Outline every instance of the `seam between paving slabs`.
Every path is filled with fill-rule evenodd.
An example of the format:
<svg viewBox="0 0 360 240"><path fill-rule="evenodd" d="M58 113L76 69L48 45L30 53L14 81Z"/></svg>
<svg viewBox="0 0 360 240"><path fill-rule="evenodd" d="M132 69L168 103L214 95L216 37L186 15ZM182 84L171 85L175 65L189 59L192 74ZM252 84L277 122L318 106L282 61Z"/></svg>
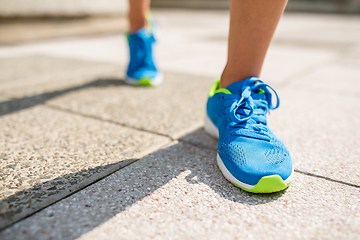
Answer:
<svg viewBox="0 0 360 240"><path fill-rule="evenodd" d="M342 56L342 54L339 55L329 60L325 60L319 63L306 68L288 77L287 77L282 81L276 84L273 84L278 88L284 88L293 83L296 82L300 81L300 79L313 73L319 69L326 66L330 65L335 62L338 61L339 56Z"/></svg>
<svg viewBox="0 0 360 240"><path fill-rule="evenodd" d="M351 187L360 188L360 186L355 184L349 183L339 180L334 179L327 177L311 173L302 171L300 170L295 169L294 171L301 174L313 177L324 179L328 181L335 182L341 184L346 185Z"/></svg>
<svg viewBox="0 0 360 240"><path fill-rule="evenodd" d="M74 111L68 109L64 109L60 107L52 105L46 104L42 105L44 106L51 109L60 111L72 114L77 115L84 117L89 118L96 120L103 121L101 122L106 122L124 127L132 129L149 133L154 134L165 137L169 138L172 142L173 141L177 139L173 139L171 136L153 131L141 128L136 128L136 127L110 120L106 119L104 119L91 115L89 115Z"/></svg>
<svg viewBox="0 0 360 240"><path fill-rule="evenodd" d="M23 217L21 217L10 224L0 228L0 232L6 229L19 222L28 218L44 209L49 207L66 198L71 196L76 193L94 184L122 169L152 154L173 144L179 142L176 140L171 140L171 141L163 146L158 148L151 151L147 154L141 157L142 158L129 159L122 161L116 164L115 168L110 169L103 171L104 172L99 174L97 178L89 179L83 183L79 185L77 185L72 188L68 189L62 193L63 194L56 198L56 200L52 199L49 200L48 203L34 211L29 214L28 213Z"/></svg>
<svg viewBox="0 0 360 240"><path fill-rule="evenodd" d="M217 151L217 149L216 149L199 144L192 143L184 140L180 139L182 137L180 137L176 139L173 138L168 135L140 128L132 127L134 126L129 126L126 124L120 123L113 121L104 119L90 115L88 115L77 112L51 105L45 104L43 105L45 106L52 109L62 111L73 114L79 115L85 117L90 118L101 121L107 122L125 127L133 129L150 133L158 135L169 138L172 141L177 141L185 143L193 146L199 148ZM295 169L294 170L295 172L306 175L318 178L321 178L330 181L353 187L358 188L360 188L360 186L342 181L319 175ZM154 151L154 152L159 150L163 148L160 148Z"/></svg>
<svg viewBox="0 0 360 240"><path fill-rule="evenodd" d="M29 213L30 212L24 212L23 216L20 216L17 220L13 220L11 224L1 227L0 230L1 231L7 228L20 221L21 221L46 208L65 198L66 198L83 189L109 176L115 172L130 165L135 162L153 153L162 149L175 141L174 139L167 135L143 129L134 128L134 127L119 123L110 120L106 120L92 116L87 115L63 109L53 106L45 104L38 104L40 106L58 111L66 112L70 114L93 119L98 121L105 122L132 129L149 133L156 135L165 137L169 139L170 143L163 145L158 148L152 149L146 154L138 158L130 159L120 162L113 167L101 173L95 177L88 179L82 183L71 188L66 189L63 193L57 194L57 197L52 199L48 199L46 203L42 207L38 207L38 209L32 209L33 212Z"/></svg>
<svg viewBox="0 0 360 240"><path fill-rule="evenodd" d="M101 121L107 122L125 127L158 135L169 138L172 141L177 141L181 142L185 144L191 145L198 148L206 149L214 151L218 151L216 149L199 144L197 144L183 140L180 137L176 139L173 138L168 135L140 128L132 127L134 126L129 126L126 124L120 123L113 121L104 119L90 115L88 115L77 112L51 105L44 104L44 106L45 106L52 109L62 111L73 114L79 115L85 117L90 118ZM311 173L302 171L297 169L294 169L295 172L305 175L323 179L329 181L334 182L352 187L359 188L360 188L360 186L358 185L338 180L323 176ZM154 151L155 152L162 149L161 146L160 148Z"/></svg>
<svg viewBox="0 0 360 240"><path fill-rule="evenodd" d="M111 175L116 172L142 159L147 156L164 148L178 141L171 141L165 145L151 151L147 154L139 158L129 159L119 162L113 167L107 170L106 170L94 177L86 180L84 182L73 187L71 187L62 192L63 193L57 194L57 198L45 200L46 203L41 207L38 207L38 209L32 209L32 213L25 212L23 217L20 216L19 219L15 220L10 224L0 228L0 232L5 229L15 224L20 221L21 221L46 208L84 189Z"/></svg>
<svg viewBox="0 0 360 240"><path fill-rule="evenodd" d="M19 221L23 220L44 209L76 193L87 187L92 185L118 171L138 161L151 154L164 148L164 146L157 148L147 154L138 159L130 159L133 160L124 164L120 164L114 169L108 171L98 178L89 181L81 186L77 186L77 189L70 189L57 199L52 201L40 208L36 210L32 213L20 219L5 227L6 228L14 224ZM96 117L65 109L60 108L52 105L44 104L39 104L44 107L52 109L58 111L66 112L70 114L78 115L84 117L104 122L109 122L109 123L149 133L168 138L171 140L170 144L171 144L177 141L181 142L185 144L190 145L197 148L210 150L213 151L217 151L217 149L199 144L192 143L185 140L179 139L175 139L165 134L159 133L154 131L150 131L145 129L140 129L135 127L120 123ZM302 171L295 169L294 171L298 173L306 175L317 178L321 178L325 180L334 182L356 188L360 188L360 186L353 184L333 179L319 175L314 174ZM166 146L170 145L168 144Z"/></svg>
<svg viewBox="0 0 360 240"><path fill-rule="evenodd" d="M321 61L320 63L313 65L294 74L293 75L286 78L282 81L277 84L276 83L276 87L282 88L287 86L292 83L295 82L299 81L299 79L308 75L323 67L330 65L333 63L336 63L340 59L348 54L354 47L349 47L349 46L339 50L339 51L334 57L328 60Z"/></svg>
<svg viewBox="0 0 360 240"><path fill-rule="evenodd" d="M9 227L18 222L30 217L34 214L60 201L65 198L69 197L74 194L84 189L85 188L94 184L109 176L115 172L120 170L142 159L147 156L164 148L164 147L164 146L159 148L152 151L141 158L137 159L132 159L126 163L122 162L115 170L111 170L107 172L95 180L92 181L90 180L75 190L70 189L57 199L51 202L28 215L18 220L17 220L1 229L0 230L1 231ZM217 149L198 144L196 144L180 139L174 139L167 135L151 131L140 129L116 122L95 117L71 111L45 104L40 104L45 107L60 111L66 112L71 114L78 115L88 118L94 119L100 121L107 122L129 128L138 130L143 131L157 135L163 136L171 139L171 142L167 144L165 147L171 145L175 142L181 142L185 144L190 145L197 148L210 150L213 151L217 151ZM356 188L360 188L360 186L353 184L314 174L302 171L295 169L294 171L301 174L317 178L321 178L328 181L334 182Z"/></svg>
<svg viewBox="0 0 360 240"><path fill-rule="evenodd" d="M64 191L56 200L52 200L50 199L47 204L44 204L44 206L36 210L29 214L27 214L23 217L21 217L10 224L5 226L2 228L0 228L0 232L6 229L19 222L28 218L46 208L51 206L64 199L82 190L91 185L96 183L109 176L115 172L120 170L136 162L141 159L129 159L129 161L123 161L119 163L116 167L116 170L111 169L105 172L105 174L101 175L100 176L100 177L93 180L89 179L85 183L78 185L73 189L71 188ZM155 152L158 150L154 151Z"/></svg>
<svg viewBox="0 0 360 240"><path fill-rule="evenodd" d="M352 187L359 188L360 188L360 186L355 184L349 183L339 180L338 180L323 176L311 173L302 171L300 170L294 169L295 172L305 175L317 178L320 178L329 181L334 182ZM216 149L198 144L196 144L180 139L178 141L183 143L186 144L191 145L194 147L211 150L213 151L217 151L217 149Z"/></svg>

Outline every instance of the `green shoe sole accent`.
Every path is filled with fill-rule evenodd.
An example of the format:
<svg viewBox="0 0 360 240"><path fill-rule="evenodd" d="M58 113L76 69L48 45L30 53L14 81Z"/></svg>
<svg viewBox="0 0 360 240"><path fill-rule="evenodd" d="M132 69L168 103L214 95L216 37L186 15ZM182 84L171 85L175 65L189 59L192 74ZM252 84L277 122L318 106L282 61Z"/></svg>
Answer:
<svg viewBox="0 0 360 240"><path fill-rule="evenodd" d="M227 89L223 88L219 88L221 89L217 89L215 92L215 94L218 93L231 94L231 92Z"/></svg>
<svg viewBox="0 0 360 240"><path fill-rule="evenodd" d="M236 184L231 182L234 185L239 188L240 188L245 191L255 193L272 193L284 190L285 189L292 183L292 181L288 184L285 183L279 175L269 175L271 176L266 176L261 178L259 182L251 189L247 189L240 186ZM218 169L219 169L221 173L222 171L218 165Z"/></svg>
<svg viewBox="0 0 360 240"><path fill-rule="evenodd" d="M221 79L217 79L214 83L210 89L208 96L211 97L215 94L218 93L231 94L231 93L228 89L224 88L219 88L220 80Z"/></svg>
<svg viewBox="0 0 360 240"><path fill-rule="evenodd" d="M141 78L143 79L139 79L138 86L154 86L152 83L151 79L147 78Z"/></svg>
<svg viewBox="0 0 360 240"><path fill-rule="evenodd" d="M254 193L272 193L284 190L285 189L291 184L291 182L288 184L285 183L279 175L272 175L270 176L266 176L261 178L259 182L251 189L247 189L239 186L233 183L236 186L246 191Z"/></svg>

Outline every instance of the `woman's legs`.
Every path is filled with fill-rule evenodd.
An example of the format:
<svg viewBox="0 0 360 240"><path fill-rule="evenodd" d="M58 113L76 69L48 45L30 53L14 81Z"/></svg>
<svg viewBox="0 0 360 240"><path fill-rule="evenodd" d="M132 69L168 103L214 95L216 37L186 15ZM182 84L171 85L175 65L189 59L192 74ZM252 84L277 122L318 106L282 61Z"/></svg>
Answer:
<svg viewBox="0 0 360 240"><path fill-rule="evenodd" d="M228 56L227 63L221 77L220 87L224 88L234 82L244 80L249 77L259 77L266 54L277 25L282 15L288 0L231 0L230 13L230 27L228 43ZM149 11L150 5L150 0L129 0L129 21L130 27L129 32L133 33L146 26L147 26L146 15Z"/></svg>
<svg viewBox="0 0 360 240"><path fill-rule="evenodd" d="M128 32L133 33L142 28L146 26L147 26L146 15L149 11L150 7L150 0L129 0L129 13L128 15L130 28Z"/></svg>
<svg viewBox="0 0 360 240"><path fill-rule="evenodd" d="M228 43L228 56L227 63L221 77L220 87L224 88L237 81L244 80L249 77L259 77L266 54L277 25L284 11L288 0L231 0L230 11L230 27Z"/></svg>

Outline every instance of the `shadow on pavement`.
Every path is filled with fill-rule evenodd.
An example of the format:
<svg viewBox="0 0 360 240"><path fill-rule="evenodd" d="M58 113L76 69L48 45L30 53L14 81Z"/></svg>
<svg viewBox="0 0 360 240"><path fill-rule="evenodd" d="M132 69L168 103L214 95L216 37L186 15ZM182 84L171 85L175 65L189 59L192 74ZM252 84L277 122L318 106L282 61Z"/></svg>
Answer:
<svg viewBox="0 0 360 240"><path fill-rule="evenodd" d="M63 198L76 192L106 176L128 165L137 160L138 159L126 159L119 162L102 166L99 166L72 173L35 185L28 189L17 192L14 194L0 200L0 230L15 222L20 220L46 207Z"/></svg>
<svg viewBox="0 0 360 240"><path fill-rule="evenodd" d="M209 186L208 190L229 201L249 205L257 205L274 201L282 196L284 192L269 194L252 194L235 187L224 178L218 169L215 161L217 144L215 140L206 135L203 129L198 129L181 138L178 143L156 152L140 161L125 168L124 167L136 161L136 159L123 160L116 163L89 169L65 175L18 192L0 200L0 229L6 228L0 234L0 238L8 239L21 238L29 239L38 238L38 234L44 231L52 235L47 237L58 239L75 239L96 227L157 191L165 185L186 173L184 180L188 184L196 186L200 185ZM81 85L60 90L17 99L0 102L0 117L5 115L42 104L49 100L68 93L92 87L123 86L125 82L119 79L100 79ZM112 186L114 199L107 199L118 204L114 206L108 206L98 199L91 204L87 204L80 201L74 203L85 211L69 208L52 210L52 214L46 215L46 211L56 205L46 208L53 203L63 199L61 202L69 201L67 197L89 185L89 187L75 194L86 192L95 199L102 195L91 189L96 185L94 183L114 172L109 178L122 177L115 182L120 184ZM50 223L56 222L61 225L62 220L71 222L74 229L67 232L55 232ZM45 210L10 227L10 225L33 214L41 209ZM65 214L69 217L57 220L56 216ZM38 224L43 220L36 218L46 218L45 225ZM21 234L13 228L25 228ZM25 230L31 225L32 232ZM90 220L84 225L84 219ZM24 230L27 234L23 235Z"/></svg>
<svg viewBox="0 0 360 240"><path fill-rule="evenodd" d="M120 79L97 79L97 80L81 85L60 90L45 93L32 96L15 99L7 100L9 101L0 102L0 117L8 114L29 108L42 104L49 100L71 92L77 91L92 87L97 87L118 86L125 85L124 80Z"/></svg>
<svg viewBox="0 0 360 240"><path fill-rule="evenodd" d="M184 186L190 185L195 190L186 197L191 199L195 196L201 196L203 192L211 192L211 196L218 196L230 203L249 205L265 204L276 200L282 196L286 191L270 194L252 194L244 191L234 186L223 177L216 164L216 151L210 148L200 148L180 139L178 143L158 151L138 161L132 159L113 164L71 174L79 177L89 177L102 171L107 168L112 169L105 176L112 172L113 174L95 184L89 181L75 188L79 190L87 185L91 185L70 197L64 198L73 193L64 187L60 189L55 189L58 181L66 181L68 176L64 176L33 187L18 193L0 202L1 212L5 211L1 216L8 223L12 222L12 214L20 214L23 210L22 219L31 213L27 209L31 209L30 201L42 202L44 210L0 232L0 237L5 236L9 239L42 239L41 235L47 238L56 239L74 239L83 235L100 225L106 222L118 214L136 204L140 203L146 198L150 198L163 188L171 188L177 192L184 192ZM6 212L6 205L12 204L12 208L16 208L17 198L22 198L29 193L29 206L23 209L19 208L10 212ZM41 199L63 190L64 193L46 204L46 199ZM182 138L197 140L193 135L199 136L199 132L204 133L203 129L199 129ZM182 197L175 194L165 199L168 203L172 201L178 202L182 201ZM174 187L170 182L177 181L182 178L180 187ZM46 206L62 198L66 199L45 209ZM69 225L70 221L71 227L66 230L60 226ZM201 191L196 190L200 186ZM48 191L54 187L54 191ZM97 179L102 178L97 175Z"/></svg>

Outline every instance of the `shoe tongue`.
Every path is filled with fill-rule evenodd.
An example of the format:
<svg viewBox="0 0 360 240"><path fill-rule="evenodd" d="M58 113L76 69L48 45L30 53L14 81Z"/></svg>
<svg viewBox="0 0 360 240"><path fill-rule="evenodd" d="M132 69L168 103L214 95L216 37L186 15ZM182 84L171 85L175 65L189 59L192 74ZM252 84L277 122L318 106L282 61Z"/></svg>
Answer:
<svg viewBox="0 0 360 240"><path fill-rule="evenodd" d="M233 94L241 94L244 87L245 86L247 86L251 84L251 82L247 81L243 80L245 81L239 81L231 84L227 87L225 88L227 89ZM256 92L252 92L251 95L252 97L257 99L261 99L265 100L266 98L265 91L261 89ZM253 77L249 80L257 80L261 81L257 78Z"/></svg>
<svg viewBox="0 0 360 240"><path fill-rule="evenodd" d="M151 36L151 34L149 30L145 27L141 28L135 32L129 33L129 36L138 36L145 37L147 38Z"/></svg>
<svg viewBox="0 0 360 240"><path fill-rule="evenodd" d="M239 81L231 84L227 87L225 88L227 89L233 94L238 94L242 93L242 89L245 84L243 83L246 81Z"/></svg>

